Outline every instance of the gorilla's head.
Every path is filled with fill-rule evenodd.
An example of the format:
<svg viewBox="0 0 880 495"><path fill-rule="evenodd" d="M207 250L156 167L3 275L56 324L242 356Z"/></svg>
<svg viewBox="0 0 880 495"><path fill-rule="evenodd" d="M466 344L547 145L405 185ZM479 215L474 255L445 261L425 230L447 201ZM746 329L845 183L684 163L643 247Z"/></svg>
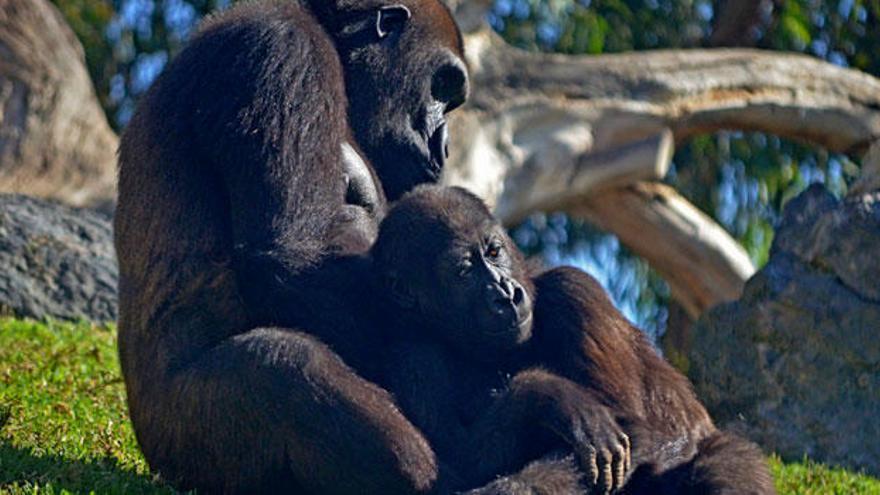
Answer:
<svg viewBox="0 0 880 495"><path fill-rule="evenodd" d="M499 359L529 340L532 334L532 315L535 292L521 254L481 200L463 189L425 185L415 189L396 203L380 226L380 233L371 253L383 292L391 302L395 313L402 316L404 332L430 332L430 337L439 339L462 353L484 361Z"/></svg>
<svg viewBox="0 0 880 495"><path fill-rule="evenodd" d="M395 200L419 183L437 182L448 153L448 134L445 115L465 102L468 89L468 76L463 57L462 38L448 9L438 0L313 0L313 7L334 39L344 68L349 106L349 119L358 143L371 161L390 200Z"/></svg>

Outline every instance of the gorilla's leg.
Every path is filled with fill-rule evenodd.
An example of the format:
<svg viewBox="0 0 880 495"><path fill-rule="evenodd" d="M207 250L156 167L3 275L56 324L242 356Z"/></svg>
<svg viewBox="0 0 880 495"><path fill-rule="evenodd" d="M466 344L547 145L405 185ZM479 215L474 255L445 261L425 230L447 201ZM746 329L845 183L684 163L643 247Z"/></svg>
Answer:
<svg viewBox="0 0 880 495"><path fill-rule="evenodd" d="M632 475L631 482L625 486L624 493L629 494L684 495L775 495L775 488L767 466L765 457L757 446L739 437L717 430L697 444L696 453L689 461L668 469L644 464Z"/></svg>
<svg viewBox="0 0 880 495"><path fill-rule="evenodd" d="M697 457L691 462L690 485L688 493L700 494L723 495L745 494L750 495L762 495L775 493L773 481L768 469L766 460L759 448L754 444L734 435L719 431L700 443Z"/></svg>
<svg viewBox="0 0 880 495"><path fill-rule="evenodd" d="M174 372L165 387L155 388L152 393L140 394L165 411L139 405L133 396L133 413L141 412L151 417L139 417L141 445L151 465L183 487L196 487L209 492L257 492L283 489L316 493L408 493L428 490L438 474L435 456L422 435L403 417L385 391L355 375L335 353L309 335L287 329L259 328L227 339L191 365Z"/></svg>

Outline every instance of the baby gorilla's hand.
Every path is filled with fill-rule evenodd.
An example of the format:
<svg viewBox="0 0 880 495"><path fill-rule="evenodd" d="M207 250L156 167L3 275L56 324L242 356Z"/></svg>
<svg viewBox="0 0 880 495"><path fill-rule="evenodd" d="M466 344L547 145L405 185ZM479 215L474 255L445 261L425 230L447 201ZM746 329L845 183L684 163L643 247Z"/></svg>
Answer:
<svg viewBox="0 0 880 495"><path fill-rule="evenodd" d="M631 447L629 439L607 407L586 389L567 379L540 369L534 369L519 373L513 380L511 386L515 394L528 403L538 425L556 439L550 443L562 442L570 447L578 457L593 493L611 493L622 488L631 471Z"/></svg>
<svg viewBox="0 0 880 495"><path fill-rule="evenodd" d="M375 240L378 232L377 221L371 213L361 206L346 204L341 207L333 218L326 242L330 251L339 254L346 254L361 253L367 251Z"/></svg>
<svg viewBox="0 0 880 495"><path fill-rule="evenodd" d="M533 438L536 444L548 440L551 449L566 445L574 451L586 476L591 493L612 493L622 488L631 473L632 456L629 438L606 406L587 389L570 380L541 369L531 369L517 373L510 382L510 396L513 402L525 406L527 421L532 428L537 427L541 432Z"/></svg>
<svg viewBox="0 0 880 495"><path fill-rule="evenodd" d="M622 488L630 472L631 464L631 447L629 438L621 429L606 407L585 394L582 400L573 400L572 394L567 394L550 407L548 413L544 420L544 425L569 445L574 451L587 477L587 483L594 490L590 493L612 493Z"/></svg>

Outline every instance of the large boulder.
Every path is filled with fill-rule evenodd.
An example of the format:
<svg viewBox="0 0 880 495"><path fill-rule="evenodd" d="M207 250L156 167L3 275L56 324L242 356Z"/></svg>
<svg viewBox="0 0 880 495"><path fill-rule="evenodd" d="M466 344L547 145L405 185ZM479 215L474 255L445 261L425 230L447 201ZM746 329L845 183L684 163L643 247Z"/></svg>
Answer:
<svg viewBox="0 0 880 495"><path fill-rule="evenodd" d="M49 0L0 0L0 126L0 193L16 193L53 199L75 206L99 207L106 211L112 210L116 194L116 154L118 138L111 128L100 105L86 67L83 47L57 8Z"/></svg>
<svg viewBox="0 0 880 495"><path fill-rule="evenodd" d="M857 195L840 202L820 186L813 186L788 204L774 242L769 263L748 282L741 300L714 308L698 322L692 335L688 372L700 396L720 424L739 431L785 457L798 459L805 455L829 463L861 468L880 475L880 329L880 192Z"/></svg>
<svg viewBox="0 0 880 495"><path fill-rule="evenodd" d="M0 195L0 310L22 317L72 319L84 318L96 322L114 321L117 314L117 267L112 237L112 226L109 216L89 210L73 208L50 202L20 195Z"/></svg>

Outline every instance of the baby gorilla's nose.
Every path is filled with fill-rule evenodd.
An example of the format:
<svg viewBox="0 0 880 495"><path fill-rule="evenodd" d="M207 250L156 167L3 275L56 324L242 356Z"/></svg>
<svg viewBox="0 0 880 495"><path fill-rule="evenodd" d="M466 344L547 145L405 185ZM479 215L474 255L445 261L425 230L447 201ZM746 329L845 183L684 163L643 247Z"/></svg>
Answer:
<svg viewBox="0 0 880 495"><path fill-rule="evenodd" d="M514 289L512 300L514 305L518 307L523 303L524 299L524 292L521 287L517 285Z"/></svg>
<svg viewBox="0 0 880 495"><path fill-rule="evenodd" d="M489 293L489 300L492 312L498 316L508 320L511 325L515 324L521 319L526 298L524 290L520 284L510 278L504 277L498 281L487 286Z"/></svg>
<svg viewBox="0 0 880 495"><path fill-rule="evenodd" d="M510 290L504 280L492 283L486 285L486 290L487 300L492 310L497 313L500 313L512 305L511 298L508 291Z"/></svg>

